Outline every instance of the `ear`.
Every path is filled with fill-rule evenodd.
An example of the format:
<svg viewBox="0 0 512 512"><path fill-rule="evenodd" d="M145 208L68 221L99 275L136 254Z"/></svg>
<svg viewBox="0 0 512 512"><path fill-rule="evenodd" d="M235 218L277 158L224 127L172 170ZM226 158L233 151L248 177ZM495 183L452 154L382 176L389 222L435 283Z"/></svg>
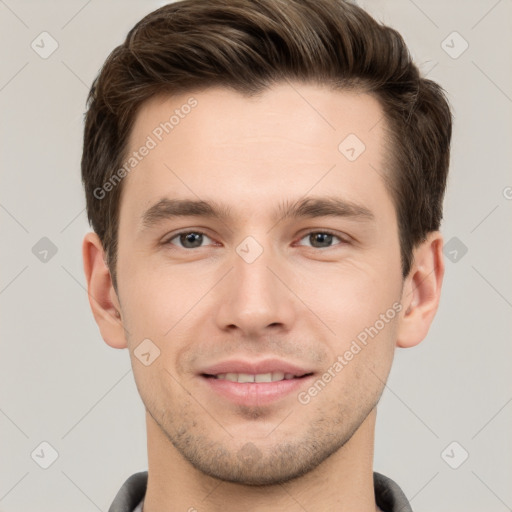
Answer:
<svg viewBox="0 0 512 512"><path fill-rule="evenodd" d="M443 238L439 231L429 233L425 241L414 249L411 269L404 283L401 302L403 306L403 311L398 329L397 346L404 348L415 346L425 338L436 313L439 303L444 272L444 262L442 250L443 246Z"/></svg>
<svg viewBox="0 0 512 512"><path fill-rule="evenodd" d="M120 304L111 279L111 275L106 263L105 254L100 239L96 233L90 232L84 237L82 251L84 270L86 278L89 302L96 322L100 330L102 337L107 344L114 348L126 348L127 344L120 312Z"/></svg>

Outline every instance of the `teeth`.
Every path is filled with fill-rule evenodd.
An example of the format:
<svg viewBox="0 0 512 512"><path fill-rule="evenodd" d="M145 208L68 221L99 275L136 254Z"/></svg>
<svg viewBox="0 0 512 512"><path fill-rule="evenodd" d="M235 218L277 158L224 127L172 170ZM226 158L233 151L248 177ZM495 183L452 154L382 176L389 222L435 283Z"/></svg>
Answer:
<svg viewBox="0 0 512 512"><path fill-rule="evenodd" d="M271 373L268 373L264 374L258 374L254 376L254 381L257 382L272 382L272 375Z"/></svg>
<svg viewBox="0 0 512 512"><path fill-rule="evenodd" d="M273 382L285 380L289 380L295 378L295 375L290 373L276 372L261 374L252 375L254 374L238 373L229 373L219 374L214 377L221 380L226 380L234 382L243 383L252 383Z"/></svg>

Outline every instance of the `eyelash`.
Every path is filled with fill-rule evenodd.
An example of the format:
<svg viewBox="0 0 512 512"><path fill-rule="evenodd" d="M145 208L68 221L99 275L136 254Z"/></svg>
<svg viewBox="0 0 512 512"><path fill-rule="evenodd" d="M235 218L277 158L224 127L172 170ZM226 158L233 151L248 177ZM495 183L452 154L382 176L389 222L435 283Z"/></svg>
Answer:
<svg viewBox="0 0 512 512"><path fill-rule="evenodd" d="M348 244L349 242L334 232L329 230L311 230L303 235L299 240L302 240L312 234L327 234L339 239L341 243L328 247L322 248L318 248L311 246L303 246L313 249L321 250L325 250L333 248L339 245ZM199 230L190 230L186 231L182 231L175 234L170 238L163 242L163 245L176 245L171 243L171 241L177 238L181 235L193 233L205 236L211 239L207 234ZM202 247L192 248L188 248L177 246L175 246L186 251L191 251Z"/></svg>

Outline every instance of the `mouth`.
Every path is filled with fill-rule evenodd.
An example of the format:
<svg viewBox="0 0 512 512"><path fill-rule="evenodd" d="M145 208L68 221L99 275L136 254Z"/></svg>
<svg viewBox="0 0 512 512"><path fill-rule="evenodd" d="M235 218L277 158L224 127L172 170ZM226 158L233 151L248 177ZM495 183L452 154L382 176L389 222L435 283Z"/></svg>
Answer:
<svg viewBox="0 0 512 512"><path fill-rule="evenodd" d="M253 406L262 406L286 398L296 390L297 394L313 377L315 373L311 370L297 366L281 360L268 360L259 362L227 361L205 369L199 373L200 380L206 384L208 390L222 399L226 399L238 405Z"/></svg>
<svg viewBox="0 0 512 512"><path fill-rule="evenodd" d="M201 374L203 377L208 378L233 382L242 383L264 383L277 382L285 380L300 379L310 376L313 372L300 375L296 375L292 373L276 372L268 373L251 374L247 373L230 373L208 374Z"/></svg>

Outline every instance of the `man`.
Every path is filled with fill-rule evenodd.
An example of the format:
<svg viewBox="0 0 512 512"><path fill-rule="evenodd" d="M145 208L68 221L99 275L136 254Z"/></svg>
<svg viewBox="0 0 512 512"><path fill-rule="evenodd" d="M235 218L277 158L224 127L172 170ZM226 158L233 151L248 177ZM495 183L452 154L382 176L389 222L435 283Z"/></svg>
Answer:
<svg viewBox="0 0 512 512"><path fill-rule="evenodd" d="M373 447L377 405L390 370L395 348L415 346L425 338L438 306L444 270L440 224L448 168L452 118L442 87L420 76L399 33L376 22L358 6L341 0L187 0L162 7L141 20L109 57L91 89L86 120L82 166L89 219L94 230L84 238L83 255L91 307L104 341L113 348L129 348L134 378L146 409L148 471L135 474L122 486L109 511L359 511L407 511L412 509L395 482L373 471Z"/></svg>

